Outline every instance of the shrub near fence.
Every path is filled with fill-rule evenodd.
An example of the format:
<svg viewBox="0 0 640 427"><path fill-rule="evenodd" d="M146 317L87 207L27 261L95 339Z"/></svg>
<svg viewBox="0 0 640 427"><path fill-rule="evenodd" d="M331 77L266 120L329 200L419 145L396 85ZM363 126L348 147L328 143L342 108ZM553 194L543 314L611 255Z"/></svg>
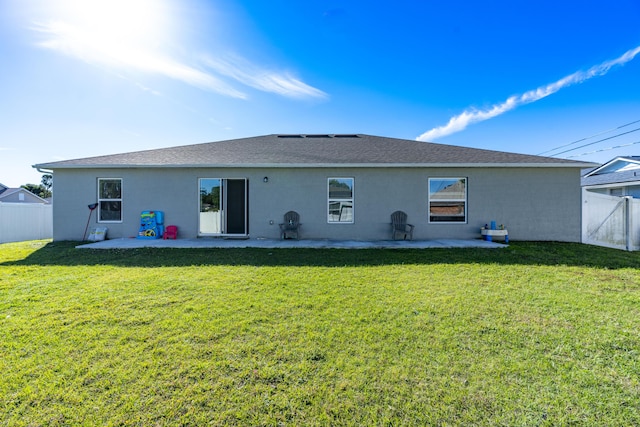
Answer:
<svg viewBox="0 0 640 427"><path fill-rule="evenodd" d="M0 243L13 242L31 240L50 239L53 235L53 218L52 205L40 204L14 203L4 203L0 202Z"/></svg>

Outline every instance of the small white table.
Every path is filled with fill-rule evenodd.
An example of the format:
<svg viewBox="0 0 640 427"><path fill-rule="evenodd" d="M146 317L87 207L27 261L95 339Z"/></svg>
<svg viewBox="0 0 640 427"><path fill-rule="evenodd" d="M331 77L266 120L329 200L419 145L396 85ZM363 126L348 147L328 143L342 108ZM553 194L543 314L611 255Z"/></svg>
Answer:
<svg viewBox="0 0 640 427"><path fill-rule="evenodd" d="M481 227L481 236L482 234L484 240L492 241L493 237L500 237L504 239L507 244L509 240L508 235L508 230L506 229L497 229L495 230L491 229L487 229L483 227L482 229Z"/></svg>

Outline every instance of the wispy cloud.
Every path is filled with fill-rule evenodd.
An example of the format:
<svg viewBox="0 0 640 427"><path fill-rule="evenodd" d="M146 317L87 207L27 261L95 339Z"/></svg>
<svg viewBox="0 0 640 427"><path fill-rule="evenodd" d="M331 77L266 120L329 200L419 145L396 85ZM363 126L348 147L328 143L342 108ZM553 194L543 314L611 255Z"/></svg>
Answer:
<svg viewBox="0 0 640 427"><path fill-rule="evenodd" d="M218 73L231 78L243 84L265 92L271 92L282 96L294 98L326 98L329 96L324 92L306 84L297 78L286 72L275 72L256 66L245 59L235 55L229 55L225 59L215 58L208 56L203 56L203 64Z"/></svg>
<svg viewBox="0 0 640 427"><path fill-rule="evenodd" d="M38 45L78 59L90 64L106 67L111 70L127 70L161 75L201 89L238 99L247 99L249 94L224 80L229 79L237 83L262 91L292 98L327 98L326 93L309 85L287 73L270 72L237 55L225 60L216 60L207 54L201 64L189 65L158 51L134 44L129 45L111 37L61 21L52 21L44 23L35 23L31 29L43 35L44 39ZM157 91L151 89L140 83L136 83L140 89L159 96ZM203 70L200 65L208 69Z"/></svg>
<svg viewBox="0 0 640 427"><path fill-rule="evenodd" d="M152 94L156 96L162 96L161 92L158 91L150 88L138 82L135 82L136 86L141 90Z"/></svg>
<svg viewBox="0 0 640 427"><path fill-rule="evenodd" d="M503 102L482 110L471 108L458 115L451 118L447 124L430 130L417 137L417 141L431 141L466 129L468 125L493 118L523 105L531 103L553 94L566 87L581 83L594 77L605 75L613 66L622 65L634 59L640 52L640 46L626 52L619 57L594 66L585 71L579 71L569 75L555 82L542 86L519 95L512 96Z"/></svg>
<svg viewBox="0 0 640 427"><path fill-rule="evenodd" d="M118 43L107 37L103 37L60 21L37 24L32 28L48 37L38 44L42 47L54 50L92 64L97 64L114 68L122 68L163 75L196 87L232 97L244 99L248 96L216 77L147 49L142 49L134 45L128 46Z"/></svg>

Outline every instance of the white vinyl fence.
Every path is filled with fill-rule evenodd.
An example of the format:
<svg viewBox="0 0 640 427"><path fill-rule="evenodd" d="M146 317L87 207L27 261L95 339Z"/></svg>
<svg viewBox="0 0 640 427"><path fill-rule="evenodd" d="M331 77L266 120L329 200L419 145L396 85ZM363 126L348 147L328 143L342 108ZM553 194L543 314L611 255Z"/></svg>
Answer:
<svg viewBox="0 0 640 427"><path fill-rule="evenodd" d="M200 223L199 227L200 233L217 234L221 232L221 226L220 228L221 220L221 215L220 211L211 211L207 212L200 212Z"/></svg>
<svg viewBox="0 0 640 427"><path fill-rule="evenodd" d="M635 199L631 197L622 197L606 195L588 191L583 191L583 204L582 239L584 243L632 251L640 250L640 199Z"/></svg>
<svg viewBox="0 0 640 427"><path fill-rule="evenodd" d="M0 243L13 242L31 240L50 239L53 235L53 216L52 205L24 203L4 203L0 202Z"/></svg>

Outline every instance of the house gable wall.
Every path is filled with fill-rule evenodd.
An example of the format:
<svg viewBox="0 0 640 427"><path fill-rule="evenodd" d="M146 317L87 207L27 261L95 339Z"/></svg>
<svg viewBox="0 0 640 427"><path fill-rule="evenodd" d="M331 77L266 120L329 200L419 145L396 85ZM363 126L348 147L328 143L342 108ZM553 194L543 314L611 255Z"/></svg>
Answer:
<svg viewBox="0 0 640 427"><path fill-rule="evenodd" d="M115 169L55 169L56 187L54 209L54 240L78 240L82 238L89 214L88 205L97 201L97 178L123 178L123 223L97 224L97 211L90 216L89 227L105 226L109 229L108 238L136 237L141 212L145 210L160 210L165 212L165 223L179 226L179 238L194 238L198 236L198 178L247 178L249 193L249 234L251 238L279 238L279 225L285 212L295 210L301 215L301 237L306 239L369 240L390 240L390 214L397 209L408 213L408 221L415 225L414 239L466 239L479 237L479 227L493 220L508 227L510 238L517 240L547 240L579 242L581 237L581 209L580 170L576 168L525 168L423 168L401 168L137 168ZM468 180L467 220L466 224L429 224L428 219L428 177L464 177ZM327 220L327 181L329 177L354 177L354 224L330 224Z"/></svg>
<svg viewBox="0 0 640 427"><path fill-rule="evenodd" d="M18 189L20 190L8 192L11 190L6 190L2 197L0 197L0 202L9 203L34 203L45 204L46 202L45 200L24 189Z"/></svg>

